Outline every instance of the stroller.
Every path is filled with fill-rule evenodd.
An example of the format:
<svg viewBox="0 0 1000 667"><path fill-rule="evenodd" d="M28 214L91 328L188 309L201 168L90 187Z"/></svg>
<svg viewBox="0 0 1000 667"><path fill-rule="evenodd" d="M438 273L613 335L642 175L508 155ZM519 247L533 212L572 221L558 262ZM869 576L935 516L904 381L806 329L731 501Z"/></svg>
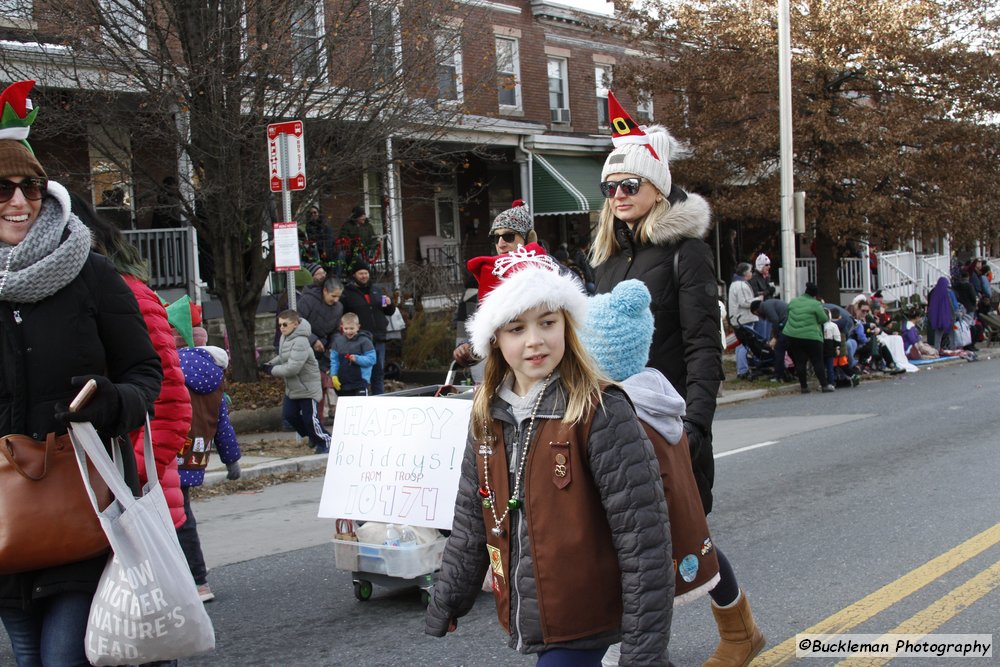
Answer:
<svg viewBox="0 0 1000 667"><path fill-rule="evenodd" d="M773 375L774 371L775 357L774 353L765 340L754 330L746 326L737 326L734 331L737 339L747 350L748 374L748 379L753 380L759 377Z"/></svg>
<svg viewBox="0 0 1000 667"><path fill-rule="evenodd" d="M983 327L983 334L987 345L1000 342L1000 315L979 312L977 316Z"/></svg>

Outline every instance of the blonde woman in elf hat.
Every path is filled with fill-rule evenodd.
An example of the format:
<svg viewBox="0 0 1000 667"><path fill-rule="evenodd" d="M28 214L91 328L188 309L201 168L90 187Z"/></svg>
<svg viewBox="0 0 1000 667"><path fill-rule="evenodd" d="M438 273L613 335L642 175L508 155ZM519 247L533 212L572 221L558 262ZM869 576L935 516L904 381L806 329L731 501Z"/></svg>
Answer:
<svg viewBox="0 0 1000 667"><path fill-rule="evenodd" d="M425 633L443 637L474 604L487 569L491 568L499 623L510 635L509 647L537 656L539 666L597 667L608 646L620 641L623 665L667 666L673 585L667 510L655 455L624 393L607 382L583 347L576 330L586 316L587 298L578 282L565 274L533 243L511 254L470 259L469 269L480 279L481 305L468 327L475 353L485 358L485 379L476 392L452 529L427 613Z"/></svg>
<svg viewBox="0 0 1000 667"><path fill-rule="evenodd" d="M669 511L673 561L676 565L675 607L706 594L728 590L729 598L739 593L731 566L718 550L710 534L691 466L691 462L682 420L685 413L684 401L659 370L645 366L654 329L648 289L639 280L625 280L608 293L591 298L583 338L584 344L602 370L626 391L654 448L659 462ZM714 655L712 664L745 664L763 645L763 637L757 628L748 604L737 607L757 646L744 651L738 645L725 643L726 655ZM611 647L602 664L608 666L619 665L617 647Z"/></svg>
<svg viewBox="0 0 1000 667"><path fill-rule="evenodd" d="M673 184L668 162L683 152L678 143L663 126L640 128L609 93L609 108L616 146L603 165L601 190L606 198L591 253L596 272L598 293L607 293L624 280L641 279L653 296L651 306L654 317L654 330L647 365L659 370L685 400L683 424L688 439L693 471L706 515L711 511L714 468L711 431L719 385L723 378L718 291L711 248L702 240L711 228L710 210L706 200ZM739 590L727 559L718 552L722 583L710 592L722 641L706 666L745 665L764 645L757 626L744 623L751 613L746 596Z"/></svg>
<svg viewBox="0 0 1000 667"><path fill-rule="evenodd" d="M48 433L66 434L68 421L90 421L106 441L141 427L160 390L162 370L134 296L109 260L91 251L91 232L71 211L68 191L49 179L25 139L36 114L27 98L34 81L22 81L9 86L0 96L0 339L0 435L25 434L42 441ZM91 601L108 557L104 556L16 574L0 575L0 615L18 665L86 666L85 632ZM87 406L70 414L66 406L91 377L98 383L97 392ZM138 476L130 447L122 449L127 481L138 494Z"/></svg>
<svg viewBox="0 0 1000 667"><path fill-rule="evenodd" d="M696 476L706 512L711 512L714 471L711 444L711 428L722 371L718 293L711 249L702 239L711 227L709 204L698 195L687 193L672 182L668 161L682 152L676 140L660 125L646 129L644 143L620 143L608 157L602 171L601 189L606 198L591 252L596 274L598 293L608 293L621 281L632 278L643 280L653 297L654 333L647 364L661 371L686 401L685 427L689 437ZM615 102L612 117L616 124L628 123L631 137L642 131Z"/></svg>

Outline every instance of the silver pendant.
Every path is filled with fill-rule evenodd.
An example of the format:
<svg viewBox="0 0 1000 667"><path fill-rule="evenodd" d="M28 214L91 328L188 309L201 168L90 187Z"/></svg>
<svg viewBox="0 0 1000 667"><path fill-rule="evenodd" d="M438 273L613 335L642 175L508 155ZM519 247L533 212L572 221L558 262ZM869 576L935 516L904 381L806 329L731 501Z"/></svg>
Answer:
<svg viewBox="0 0 1000 667"><path fill-rule="evenodd" d="M493 528L492 527L491 531L493 535L497 537L501 537L504 533L504 530L498 526L497 526Z"/></svg>

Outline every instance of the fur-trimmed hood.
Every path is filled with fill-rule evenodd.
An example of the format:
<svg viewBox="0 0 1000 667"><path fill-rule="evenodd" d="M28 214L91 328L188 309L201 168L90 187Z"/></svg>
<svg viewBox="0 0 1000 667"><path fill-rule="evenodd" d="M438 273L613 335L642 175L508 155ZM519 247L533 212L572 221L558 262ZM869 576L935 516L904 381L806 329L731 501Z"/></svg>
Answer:
<svg viewBox="0 0 1000 667"><path fill-rule="evenodd" d="M687 238L705 239L711 227L711 210L707 201L700 195L683 191L675 186L672 190L670 200L676 199L661 217L648 221L650 240L653 245L669 245Z"/></svg>

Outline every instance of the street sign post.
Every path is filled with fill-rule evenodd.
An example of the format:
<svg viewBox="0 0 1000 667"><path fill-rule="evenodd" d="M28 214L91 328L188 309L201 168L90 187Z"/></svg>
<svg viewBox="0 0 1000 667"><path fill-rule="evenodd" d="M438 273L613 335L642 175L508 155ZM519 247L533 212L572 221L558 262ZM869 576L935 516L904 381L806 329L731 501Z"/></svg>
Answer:
<svg viewBox="0 0 1000 667"><path fill-rule="evenodd" d="M291 190L305 190L306 182L305 157L303 144L304 132L302 120L268 124L267 129L269 169L269 180L271 192L282 192L282 221L292 221L291 200ZM298 252L297 227L293 221L275 224L275 271L287 270L288 309L296 309L295 272L300 268L301 260ZM289 244L289 237L294 234L294 244ZM280 244L282 252L278 253ZM282 239L279 244L279 233Z"/></svg>

